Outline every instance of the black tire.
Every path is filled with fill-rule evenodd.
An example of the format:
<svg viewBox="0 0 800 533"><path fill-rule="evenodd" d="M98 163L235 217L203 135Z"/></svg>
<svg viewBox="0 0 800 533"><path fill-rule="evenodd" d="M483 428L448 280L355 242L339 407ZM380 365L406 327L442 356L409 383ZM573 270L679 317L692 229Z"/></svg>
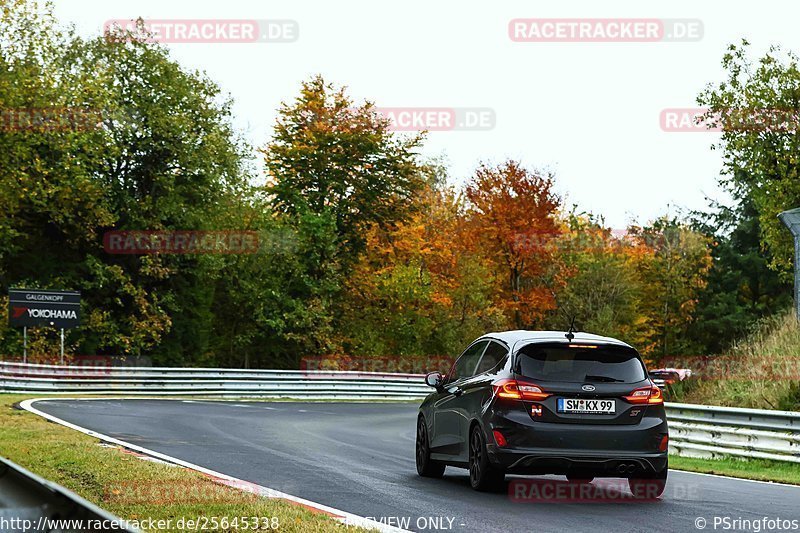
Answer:
<svg viewBox="0 0 800 533"><path fill-rule="evenodd" d="M503 487L505 475L504 472L493 467L489 462L485 438L480 426L474 426L469 439L469 477L472 488L479 491L498 491Z"/></svg>
<svg viewBox="0 0 800 533"><path fill-rule="evenodd" d="M567 481L571 483L582 484L587 484L591 483L595 478L591 476L579 475L566 475Z"/></svg>
<svg viewBox="0 0 800 533"><path fill-rule="evenodd" d="M416 441L416 465L418 474L423 477L440 478L443 476L446 465L440 462L430 459L430 447L428 437L427 428L423 417L421 415L418 419Z"/></svg>
<svg viewBox="0 0 800 533"><path fill-rule="evenodd" d="M666 486L668 474L668 465L665 465L664 470L654 473L637 475L628 479L629 489L636 499L658 499L663 495Z"/></svg>

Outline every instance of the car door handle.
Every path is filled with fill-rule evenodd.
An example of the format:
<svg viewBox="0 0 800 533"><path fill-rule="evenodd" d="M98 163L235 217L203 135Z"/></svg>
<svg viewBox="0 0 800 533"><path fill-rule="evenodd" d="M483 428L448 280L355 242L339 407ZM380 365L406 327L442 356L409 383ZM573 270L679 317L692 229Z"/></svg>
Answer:
<svg viewBox="0 0 800 533"><path fill-rule="evenodd" d="M456 387L451 388L448 392L449 392L457 397L462 395L464 391L461 387L456 386Z"/></svg>

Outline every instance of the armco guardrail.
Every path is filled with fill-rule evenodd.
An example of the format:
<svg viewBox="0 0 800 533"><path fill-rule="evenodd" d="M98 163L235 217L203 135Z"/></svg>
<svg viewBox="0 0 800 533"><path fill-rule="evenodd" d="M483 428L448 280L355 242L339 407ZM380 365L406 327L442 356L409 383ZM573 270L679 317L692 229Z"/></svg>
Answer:
<svg viewBox="0 0 800 533"><path fill-rule="evenodd" d="M800 413L783 411L777 411L672 403L667 403L667 412L670 428L670 449L681 455L704 457L717 457L732 456L746 458L759 458L800 463Z"/></svg>
<svg viewBox="0 0 800 533"><path fill-rule="evenodd" d="M79 366L69 367L0 362L0 391L45 394L115 394L138 395L193 395L223 397L251 397L325 399L374 399L391 400L418 399L430 393L421 376L414 374L388 374L376 372L220 369Z"/></svg>
<svg viewBox="0 0 800 533"><path fill-rule="evenodd" d="M424 384L422 376L414 374L389 374L373 372L167 368L131 367L69 367L0 362L0 392L31 393L53 395L78 394L151 395L164 396L181 395L235 397L361 400L418 400L430 393L431 389ZM671 451L683 455L708 457L727 456L754 457L800 463L800 413L719 407L687 404L667 403L671 434Z"/></svg>
<svg viewBox="0 0 800 533"><path fill-rule="evenodd" d="M31 531L57 531L63 533L76 533L80 531L115 532L139 533L134 529L130 529L119 519L57 484L46 480L34 474L6 459L0 457L0 531L7 533L21 533Z"/></svg>

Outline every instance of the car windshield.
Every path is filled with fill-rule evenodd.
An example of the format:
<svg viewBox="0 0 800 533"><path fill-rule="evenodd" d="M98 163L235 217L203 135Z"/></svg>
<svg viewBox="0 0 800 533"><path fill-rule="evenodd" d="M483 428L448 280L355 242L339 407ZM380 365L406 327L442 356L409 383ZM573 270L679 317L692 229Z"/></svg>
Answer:
<svg viewBox="0 0 800 533"><path fill-rule="evenodd" d="M518 352L515 367L516 373L528 378L541 381L614 383L634 383L646 379L644 367L635 350L621 346L601 345L584 345L542 344L527 344Z"/></svg>

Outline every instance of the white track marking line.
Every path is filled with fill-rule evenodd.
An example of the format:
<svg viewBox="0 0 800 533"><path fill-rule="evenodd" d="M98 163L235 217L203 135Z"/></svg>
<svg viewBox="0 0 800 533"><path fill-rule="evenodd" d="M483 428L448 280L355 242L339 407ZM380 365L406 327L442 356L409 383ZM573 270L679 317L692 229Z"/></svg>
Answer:
<svg viewBox="0 0 800 533"><path fill-rule="evenodd" d="M190 400L183 400L176 398L154 398L121 396L123 397L118 397L96 398L92 397L84 398L40 398L23 401L20 405L27 402L44 401L92 401L115 400L147 400L170 401L179 401L185 403L201 403L217 404L232 400L220 400L207 402ZM728 480L758 483L776 486L783 486L787 487L800 488L800 485L771 481L761 480L757 480L728 476L717 474L704 473L670 468L671 471L689 474L720 478ZM71 428L87 434L93 434L95 433L76 426ZM277 408L268 406L258 406L262 409L277 410ZM70 423L56 419L58 423L71 427ZM37 413L35 413L47 418L51 417L45 413ZM122 444L127 447L136 448L136 445ZM102 441L104 436L98 436ZM148 452L156 455L157 452ZM36 411L30 409L26 409L32 412ZM292 402L284 402L291 404Z"/></svg>
<svg viewBox="0 0 800 533"><path fill-rule="evenodd" d="M382 532L395 533L408 533L408 531L385 524L331 507L246 481L218 472L136 445L81 427L39 410L33 407L33 403L43 401L63 401L63 398L38 398L21 401L20 406L25 410L51 421L101 440L121 446L217 478L227 485L256 494L270 498L283 499L331 515L347 525L362 527L368 529L376 529ZM99 398L82 398L79 400L102 400Z"/></svg>

